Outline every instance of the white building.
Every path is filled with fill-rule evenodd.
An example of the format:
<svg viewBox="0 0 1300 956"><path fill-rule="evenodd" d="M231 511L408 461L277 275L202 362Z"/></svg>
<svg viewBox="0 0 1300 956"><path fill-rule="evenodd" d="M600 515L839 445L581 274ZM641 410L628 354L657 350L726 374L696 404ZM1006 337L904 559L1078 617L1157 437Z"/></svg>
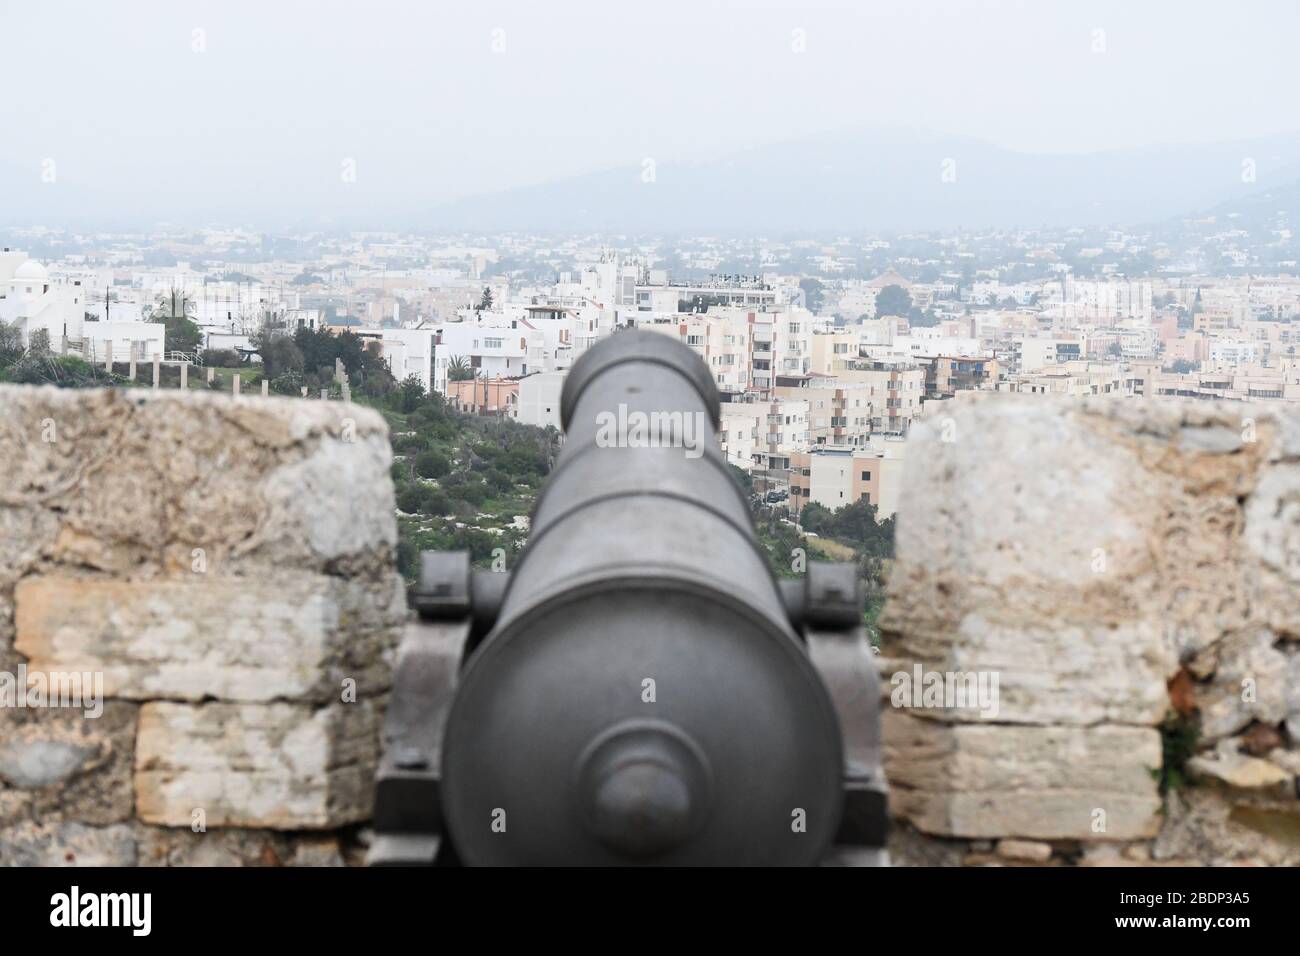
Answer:
<svg viewBox="0 0 1300 956"><path fill-rule="evenodd" d="M434 362L436 331L432 329L384 329L381 333L382 356L388 363L391 374L399 383L412 375L417 377L428 393L434 391Z"/></svg>
<svg viewBox="0 0 1300 956"><path fill-rule="evenodd" d="M33 332L43 330L48 333L50 346L55 352L64 353L68 340L81 341L85 312L85 292L79 281L53 280L44 266L20 252L6 248L0 255L0 321L8 325L16 325L21 334L24 345L28 345Z"/></svg>
<svg viewBox="0 0 1300 956"><path fill-rule="evenodd" d="M87 361L104 362L111 356L113 362L127 362L134 358L139 363L151 362L156 355L164 358L165 336L165 325L160 322L111 321L106 322L86 322L84 326L84 337L81 343L81 354Z"/></svg>
<svg viewBox="0 0 1300 956"><path fill-rule="evenodd" d="M561 429L560 398L566 372L542 372L528 375L520 379L514 416L521 423L544 428L548 426Z"/></svg>

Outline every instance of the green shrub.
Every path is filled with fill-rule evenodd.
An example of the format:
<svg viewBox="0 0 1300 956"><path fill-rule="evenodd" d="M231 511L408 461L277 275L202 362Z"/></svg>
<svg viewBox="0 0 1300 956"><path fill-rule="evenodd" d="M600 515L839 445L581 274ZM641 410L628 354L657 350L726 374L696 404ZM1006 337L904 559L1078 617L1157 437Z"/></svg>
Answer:
<svg viewBox="0 0 1300 956"><path fill-rule="evenodd" d="M415 470L420 477L432 479L440 478L448 474L450 470L450 461L443 455L431 449L420 453L415 460Z"/></svg>
<svg viewBox="0 0 1300 956"><path fill-rule="evenodd" d="M398 509L407 514L420 514L428 495L428 489L417 483L404 486L398 493L396 502Z"/></svg>

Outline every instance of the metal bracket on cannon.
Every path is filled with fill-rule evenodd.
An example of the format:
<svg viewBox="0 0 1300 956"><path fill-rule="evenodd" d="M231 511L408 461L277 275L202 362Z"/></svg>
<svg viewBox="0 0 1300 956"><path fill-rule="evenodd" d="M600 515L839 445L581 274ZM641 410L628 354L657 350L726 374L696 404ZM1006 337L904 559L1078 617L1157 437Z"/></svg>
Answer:
<svg viewBox="0 0 1300 956"><path fill-rule="evenodd" d="M441 798L441 764L443 735L461 664L473 640L485 633L493 624L509 574L473 571L468 552L422 552L419 581L409 594L409 602L418 617L407 626L398 654L383 736L383 754L377 774L374 821L375 834L366 862L372 866L418 866L449 862L452 851L445 840Z"/></svg>
<svg viewBox="0 0 1300 956"><path fill-rule="evenodd" d="M880 728L880 685L875 656L862 628L863 596L855 565L847 563L811 562L803 578L781 581L782 594L793 626L804 636L811 659L826 685L839 720L844 748L843 807L840 828L823 864L830 865L876 866L889 864L885 846L888 832L887 786L883 770Z"/></svg>

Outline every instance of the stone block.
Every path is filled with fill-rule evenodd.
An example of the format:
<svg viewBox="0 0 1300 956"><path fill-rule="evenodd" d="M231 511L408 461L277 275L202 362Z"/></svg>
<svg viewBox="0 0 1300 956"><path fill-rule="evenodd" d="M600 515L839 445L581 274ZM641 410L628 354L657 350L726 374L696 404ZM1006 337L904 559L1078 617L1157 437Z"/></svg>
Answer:
<svg viewBox="0 0 1300 956"><path fill-rule="evenodd" d="M283 572L252 577L223 577L212 574L133 580L39 576L27 577L17 586L17 649L30 658L29 671L102 673L107 696L140 700L154 699L255 701L340 699L346 679L353 681L357 696L384 690L391 679L391 660L405 615L401 581L394 573L376 582L352 581L309 573Z"/></svg>
<svg viewBox="0 0 1300 956"><path fill-rule="evenodd" d="M887 708L884 714L885 766L891 789L890 800L894 813L928 834L950 837L1107 840L1131 839L1155 835L1160 804L1155 775L1161 764L1161 740L1155 728L1100 726L1096 727L945 724Z"/></svg>
<svg viewBox="0 0 1300 956"><path fill-rule="evenodd" d="M332 828L369 818L373 801L373 778L379 755L380 708L366 700L317 708L299 704L187 704L158 702L142 705L136 752L135 783L138 816L145 822L165 826L248 827L290 830Z"/></svg>

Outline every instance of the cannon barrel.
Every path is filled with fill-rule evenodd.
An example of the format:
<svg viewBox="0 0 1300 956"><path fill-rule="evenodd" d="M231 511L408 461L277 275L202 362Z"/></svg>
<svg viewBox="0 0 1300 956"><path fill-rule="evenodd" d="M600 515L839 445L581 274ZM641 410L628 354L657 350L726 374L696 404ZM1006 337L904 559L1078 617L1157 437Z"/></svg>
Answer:
<svg viewBox="0 0 1300 956"><path fill-rule="evenodd" d="M595 346L574 363L561 397L566 444L537 501L526 548L510 573L470 572L464 555L427 554L412 602L422 618L402 646L377 794L375 862L424 862L422 855L471 864L806 864L826 860L833 843L883 843L883 782L878 773L877 684L861 633L861 599L853 569L812 566L806 579L781 593L752 527L749 504L717 444L719 399L706 365L689 348L661 334L626 330ZM841 734L845 719L870 725Z"/></svg>

